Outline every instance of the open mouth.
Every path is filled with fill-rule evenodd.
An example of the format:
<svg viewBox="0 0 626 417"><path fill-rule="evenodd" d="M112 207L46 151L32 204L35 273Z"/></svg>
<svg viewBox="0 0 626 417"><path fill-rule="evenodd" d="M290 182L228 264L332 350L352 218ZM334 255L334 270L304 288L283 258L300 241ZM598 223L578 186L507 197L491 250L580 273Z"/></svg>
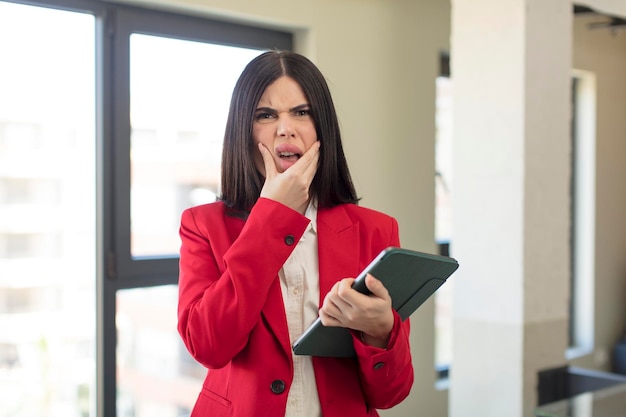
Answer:
<svg viewBox="0 0 626 417"><path fill-rule="evenodd" d="M298 160L301 156L301 154L292 152L279 152L278 156L282 159L291 160Z"/></svg>
<svg viewBox="0 0 626 417"><path fill-rule="evenodd" d="M287 143L283 143L278 145L275 149L275 157L277 157L277 164L282 172L294 165L304 154L303 150L299 147L294 144Z"/></svg>

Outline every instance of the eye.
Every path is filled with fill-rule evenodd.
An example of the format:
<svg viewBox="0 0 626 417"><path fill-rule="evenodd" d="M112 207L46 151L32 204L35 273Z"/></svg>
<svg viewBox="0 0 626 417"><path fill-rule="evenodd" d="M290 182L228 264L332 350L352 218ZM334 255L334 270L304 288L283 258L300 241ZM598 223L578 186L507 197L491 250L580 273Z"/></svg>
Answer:
<svg viewBox="0 0 626 417"><path fill-rule="evenodd" d="M309 110L311 109L299 109L295 111L295 115L299 117L303 117L310 116L311 111Z"/></svg>
<svg viewBox="0 0 626 417"><path fill-rule="evenodd" d="M265 121L270 120L275 118L277 116L274 114L269 112L261 111L262 112L257 112L255 115L255 120L260 121Z"/></svg>

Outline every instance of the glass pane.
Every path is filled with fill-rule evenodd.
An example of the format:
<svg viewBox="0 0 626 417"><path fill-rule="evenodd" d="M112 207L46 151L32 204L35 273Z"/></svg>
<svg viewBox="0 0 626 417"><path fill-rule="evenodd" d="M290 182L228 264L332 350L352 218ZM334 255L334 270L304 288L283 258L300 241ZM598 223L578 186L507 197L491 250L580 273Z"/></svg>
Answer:
<svg viewBox="0 0 626 417"><path fill-rule="evenodd" d="M178 286L161 286L157 287L123 290L117 291L117 309L116 322L118 338L117 351L117 380L118 392L117 403L118 417L178 417L189 415L201 387L206 370L190 356L177 333L177 312Z"/></svg>
<svg viewBox="0 0 626 417"><path fill-rule="evenodd" d="M0 2L0 417L19 416L83 417L95 414L95 224L94 17L89 15Z"/></svg>
<svg viewBox="0 0 626 417"><path fill-rule="evenodd" d="M131 63L131 255L135 257L165 255L176 256L179 249L178 229L181 211L190 206L213 201L219 192L221 152L225 123L233 87L244 66L261 51L152 36L133 34L130 39Z"/></svg>
<svg viewBox="0 0 626 417"><path fill-rule="evenodd" d="M451 217L452 203L451 199L452 179L452 86L450 78L446 77L438 77L436 81L436 172L435 183L436 201L435 224L436 242L440 245L450 245L452 234L452 222ZM438 370L450 366L452 359L452 312L453 302L452 297L454 280L449 280L435 293L435 365Z"/></svg>

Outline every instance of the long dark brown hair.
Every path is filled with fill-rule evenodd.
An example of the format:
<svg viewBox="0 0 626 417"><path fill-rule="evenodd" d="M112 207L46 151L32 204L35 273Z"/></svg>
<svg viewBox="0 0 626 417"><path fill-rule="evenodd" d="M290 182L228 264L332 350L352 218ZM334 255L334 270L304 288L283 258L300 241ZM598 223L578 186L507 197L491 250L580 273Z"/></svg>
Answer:
<svg viewBox="0 0 626 417"><path fill-rule="evenodd" d="M287 51L270 51L262 54L251 61L244 69L234 88L225 130L222 158L221 181L222 186L220 199L233 210L241 212L249 212L259 197L264 181L254 162L254 156L258 149L254 144L252 132L255 111L262 94L269 85L282 76L288 76L299 84L309 102L318 140L321 142L319 164L310 189L311 196L316 199L319 208L327 208L346 203L357 203L358 199L349 171L343 150L338 120L330 92L324 76L310 60L299 54Z"/></svg>

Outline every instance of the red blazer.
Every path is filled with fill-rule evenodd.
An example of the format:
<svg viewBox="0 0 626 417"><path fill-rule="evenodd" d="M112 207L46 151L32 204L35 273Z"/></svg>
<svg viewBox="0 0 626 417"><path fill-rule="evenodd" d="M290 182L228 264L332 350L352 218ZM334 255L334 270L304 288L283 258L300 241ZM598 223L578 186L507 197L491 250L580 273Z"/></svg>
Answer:
<svg viewBox="0 0 626 417"><path fill-rule="evenodd" d="M178 330L191 355L209 370L192 414L193 417L247 417L284 417L288 392L293 376L292 353L278 275L279 271L304 232L309 221L305 216L275 201L260 198L246 219L230 214L222 202L187 209L182 216L180 234L182 240L179 285ZM408 394L413 383L413 371L409 343L409 321L402 322L397 314L387 350L364 345L354 334L355 358L312 358L321 407L324 417L346 417L377 416L376 408L389 408L401 402ZM386 246L399 246L398 226L396 220L384 214L354 205L343 205L330 209L319 209L317 221L320 286L320 303L335 282L346 277L354 277Z"/></svg>

